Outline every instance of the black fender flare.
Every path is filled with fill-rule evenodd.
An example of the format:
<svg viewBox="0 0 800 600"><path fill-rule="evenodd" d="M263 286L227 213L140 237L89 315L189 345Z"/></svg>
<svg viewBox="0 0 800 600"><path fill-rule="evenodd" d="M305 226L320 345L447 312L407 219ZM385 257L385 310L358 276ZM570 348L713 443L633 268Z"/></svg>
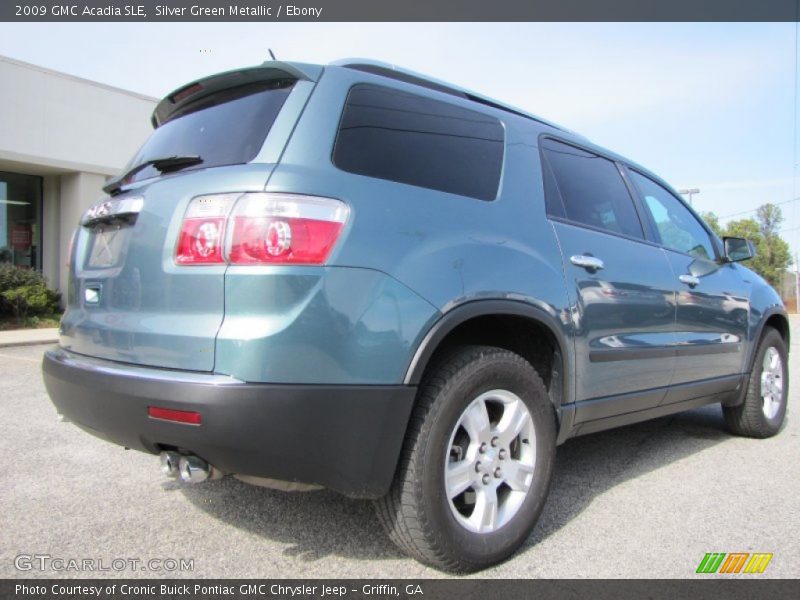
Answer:
<svg viewBox="0 0 800 600"><path fill-rule="evenodd" d="M419 344L407 369L404 381L406 385L418 385L433 354L447 335L460 325L476 317L505 315L526 318L544 327L552 334L558 345L561 357L562 383L561 397L555 407L558 411L563 405L572 403L573 392L574 356L574 347L570 336L564 331L565 327L555 315L546 309L529 302L514 300L487 299L469 301L459 305L446 312L428 331Z"/></svg>
<svg viewBox="0 0 800 600"><path fill-rule="evenodd" d="M786 323L787 329L787 352L789 349L789 337L790 325L787 312L783 306L773 305L765 310L761 317L757 328L756 333L749 346L747 358L745 362L748 374L752 372L757 348L765 329L767 321L772 317L776 315L781 316Z"/></svg>
<svg viewBox="0 0 800 600"><path fill-rule="evenodd" d="M780 315L786 323L787 329L787 351L789 351L790 333L790 325L787 312L784 307L777 305L773 305L765 310L760 319L754 336L749 345L743 366L744 370L740 393L730 400L724 403L725 406L739 406L744 402L754 365L757 349L768 320L775 315Z"/></svg>

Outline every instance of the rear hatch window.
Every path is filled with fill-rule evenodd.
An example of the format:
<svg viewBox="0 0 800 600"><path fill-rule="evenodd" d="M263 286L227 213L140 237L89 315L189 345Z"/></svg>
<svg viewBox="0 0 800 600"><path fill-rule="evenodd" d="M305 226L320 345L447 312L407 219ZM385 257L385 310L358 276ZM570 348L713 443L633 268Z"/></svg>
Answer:
<svg viewBox="0 0 800 600"><path fill-rule="evenodd" d="M202 86L196 84L172 95L180 99L182 94L189 94L189 101L183 104L160 125L129 163L123 172L133 172L123 180L125 184L159 175L162 171L147 162L166 157L197 156L202 162L181 169L185 170L248 163L258 154L271 127L294 86L295 79L279 79L259 82L220 91L191 101L191 95L202 95Z"/></svg>

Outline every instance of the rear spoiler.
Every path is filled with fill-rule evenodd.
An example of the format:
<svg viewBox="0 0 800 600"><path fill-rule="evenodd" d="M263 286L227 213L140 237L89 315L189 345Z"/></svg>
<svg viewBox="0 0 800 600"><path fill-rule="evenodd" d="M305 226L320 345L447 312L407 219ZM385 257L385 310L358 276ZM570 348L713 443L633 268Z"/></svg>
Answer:
<svg viewBox="0 0 800 600"><path fill-rule="evenodd" d="M229 71L207 77L187 84L169 94L158 103L151 117L152 126L156 128L167 121L175 113L179 111L188 104L193 103L203 98L223 90L264 81L279 79L293 79L313 82L317 81L323 70L322 66L300 63L292 63L277 61L267 61L260 66Z"/></svg>

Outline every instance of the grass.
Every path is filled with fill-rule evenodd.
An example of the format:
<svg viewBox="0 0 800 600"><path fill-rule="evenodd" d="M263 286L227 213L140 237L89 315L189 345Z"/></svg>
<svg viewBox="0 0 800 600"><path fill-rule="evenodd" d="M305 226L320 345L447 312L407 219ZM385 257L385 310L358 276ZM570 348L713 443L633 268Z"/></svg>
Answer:
<svg viewBox="0 0 800 600"><path fill-rule="evenodd" d="M54 328L58 327L61 316L61 314L46 315L29 317L22 319L15 318L14 316L0 315L0 331L4 331L22 329L31 329Z"/></svg>

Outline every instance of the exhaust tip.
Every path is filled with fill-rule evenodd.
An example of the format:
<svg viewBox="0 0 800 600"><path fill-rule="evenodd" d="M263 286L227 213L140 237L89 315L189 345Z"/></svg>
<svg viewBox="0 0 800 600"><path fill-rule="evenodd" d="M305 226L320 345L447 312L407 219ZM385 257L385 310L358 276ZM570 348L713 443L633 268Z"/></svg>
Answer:
<svg viewBox="0 0 800 600"><path fill-rule="evenodd" d="M170 451L165 451L160 453L161 472L168 477L179 477L179 464L181 457L178 453Z"/></svg>
<svg viewBox="0 0 800 600"><path fill-rule="evenodd" d="M181 456L179 463L179 471L180 479L186 483L199 483L205 481L209 478L210 472L209 465L203 460L195 456Z"/></svg>

